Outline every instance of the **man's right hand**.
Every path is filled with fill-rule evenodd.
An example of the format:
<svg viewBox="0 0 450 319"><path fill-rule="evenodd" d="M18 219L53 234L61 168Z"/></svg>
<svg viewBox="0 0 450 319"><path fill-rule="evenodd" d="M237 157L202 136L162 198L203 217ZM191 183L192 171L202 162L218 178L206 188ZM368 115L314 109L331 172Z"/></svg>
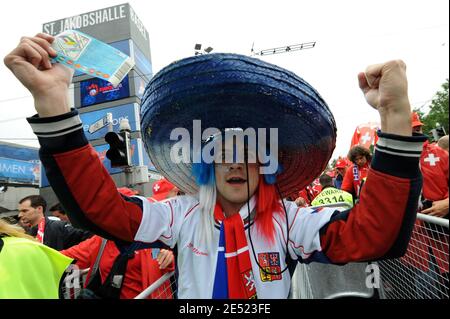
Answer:
<svg viewBox="0 0 450 319"><path fill-rule="evenodd" d="M385 133L407 136L411 136L411 110L408 95L408 87L406 73L406 64L401 60L393 60L385 63L371 65L367 67L366 71L358 74L359 85L369 105L378 110L380 117L381 131Z"/></svg>
<svg viewBox="0 0 450 319"><path fill-rule="evenodd" d="M23 37L17 47L4 58L4 63L30 92L33 96L35 101L35 107L40 117L45 117L54 116L66 113L70 111L70 107L68 99L68 88L72 78L73 70L58 63L52 65L50 61L50 57L55 57L57 53L50 45L54 41L54 37L39 32L35 37Z"/></svg>

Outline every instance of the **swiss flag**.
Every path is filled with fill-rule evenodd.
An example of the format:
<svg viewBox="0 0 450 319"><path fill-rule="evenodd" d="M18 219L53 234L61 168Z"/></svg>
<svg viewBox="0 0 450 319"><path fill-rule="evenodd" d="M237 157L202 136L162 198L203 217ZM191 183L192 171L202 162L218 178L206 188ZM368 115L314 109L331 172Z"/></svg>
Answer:
<svg viewBox="0 0 450 319"><path fill-rule="evenodd" d="M371 146L376 144L378 137L376 133L379 128L379 123L373 122L361 124L356 127L353 135L350 148L356 145L362 146L368 149L371 149Z"/></svg>

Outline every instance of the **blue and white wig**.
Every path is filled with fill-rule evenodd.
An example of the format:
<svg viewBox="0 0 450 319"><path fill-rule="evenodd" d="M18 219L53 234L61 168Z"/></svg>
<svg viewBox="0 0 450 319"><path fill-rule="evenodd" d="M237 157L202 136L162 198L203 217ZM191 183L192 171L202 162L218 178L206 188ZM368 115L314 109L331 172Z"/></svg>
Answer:
<svg viewBox="0 0 450 319"><path fill-rule="evenodd" d="M199 207L201 215L201 229L199 238L207 247L212 241L212 235L214 227L214 211L217 198L217 191L216 187L214 163L206 163L202 161L201 163L193 163L192 171L197 183L199 187L199 191L198 195L199 199Z"/></svg>

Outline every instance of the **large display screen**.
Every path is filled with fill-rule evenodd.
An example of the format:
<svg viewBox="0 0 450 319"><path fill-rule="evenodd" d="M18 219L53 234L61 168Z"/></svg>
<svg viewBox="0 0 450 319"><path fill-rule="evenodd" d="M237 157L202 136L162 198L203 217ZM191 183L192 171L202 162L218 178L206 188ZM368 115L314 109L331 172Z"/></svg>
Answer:
<svg viewBox="0 0 450 319"><path fill-rule="evenodd" d="M84 107L92 105L116 100L128 97L130 96L129 91L129 82L127 75L115 89L110 82L96 78L89 79L84 81L80 82L80 107Z"/></svg>

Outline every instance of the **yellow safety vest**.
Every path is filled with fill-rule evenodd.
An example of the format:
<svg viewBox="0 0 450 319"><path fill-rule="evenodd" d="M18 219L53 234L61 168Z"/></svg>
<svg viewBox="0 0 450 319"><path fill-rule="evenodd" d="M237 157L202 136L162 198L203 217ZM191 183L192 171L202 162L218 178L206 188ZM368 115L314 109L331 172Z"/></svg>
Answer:
<svg viewBox="0 0 450 319"><path fill-rule="evenodd" d="M353 206L353 198L351 194L345 191L332 187L327 187L318 195L316 197L311 203L311 206L313 206L343 202L347 203Z"/></svg>
<svg viewBox="0 0 450 319"><path fill-rule="evenodd" d="M72 259L45 245L27 239L14 237L0 237L4 244L0 254L0 299L55 299L59 298L59 283L67 267L72 263Z"/></svg>

